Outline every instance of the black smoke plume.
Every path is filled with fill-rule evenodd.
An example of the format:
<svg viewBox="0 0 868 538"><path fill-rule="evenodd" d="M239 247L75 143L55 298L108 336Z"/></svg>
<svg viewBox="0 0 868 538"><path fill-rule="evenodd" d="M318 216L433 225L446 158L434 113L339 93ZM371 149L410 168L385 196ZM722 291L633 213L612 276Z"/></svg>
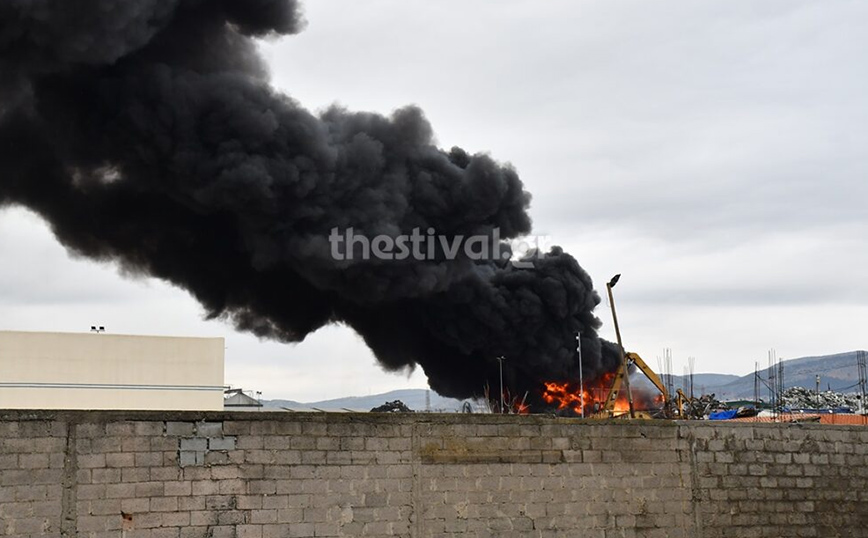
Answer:
<svg viewBox="0 0 868 538"><path fill-rule="evenodd" d="M439 259L422 261L335 260L328 245L329 230L353 228L357 234L394 236L432 228L445 237L482 235L492 242L530 233L529 197L514 169L483 154L471 155L458 147L446 152L434 146L431 128L418 107L401 108L388 117L333 108L317 116L269 86L266 66L256 52L255 38L299 32L304 23L296 0L4 0L0 5L0 205L21 204L45 217L59 241L76 254L118 264L124 271L157 277L190 291L211 317L229 319L238 329L285 342L298 342L327 323L345 323L357 331L389 371L421 365L436 392L464 398L498 386L497 356L505 356L504 378L513 393L537 398L541 380L577 378L575 333L582 332L586 377L613 367L614 355L597 336L599 320L591 313L600 300L587 273L559 248L528 258L529 266L517 267L505 260Z"/></svg>

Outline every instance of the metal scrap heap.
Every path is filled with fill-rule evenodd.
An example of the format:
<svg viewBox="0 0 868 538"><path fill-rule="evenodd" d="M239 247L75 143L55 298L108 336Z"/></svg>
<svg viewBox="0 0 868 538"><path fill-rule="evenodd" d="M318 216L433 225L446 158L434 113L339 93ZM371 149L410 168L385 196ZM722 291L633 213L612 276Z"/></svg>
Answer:
<svg viewBox="0 0 868 538"><path fill-rule="evenodd" d="M853 410L861 409L861 397L857 394L845 394L829 390L819 392L802 387L793 387L786 390L783 394L782 402L784 407L792 409L832 409L849 408Z"/></svg>

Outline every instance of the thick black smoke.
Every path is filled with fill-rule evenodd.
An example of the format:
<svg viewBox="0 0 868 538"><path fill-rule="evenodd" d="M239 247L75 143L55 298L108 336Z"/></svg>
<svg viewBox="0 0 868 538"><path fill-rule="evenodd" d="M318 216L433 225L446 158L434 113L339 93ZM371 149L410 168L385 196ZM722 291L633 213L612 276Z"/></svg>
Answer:
<svg viewBox="0 0 868 538"><path fill-rule="evenodd" d="M498 356L505 356L504 377L514 393L538 393L540 380L576 378L575 333L582 332L586 375L611 369L614 356L596 335L599 322L591 312L600 301L590 279L573 258L556 248L519 269L503 259L483 261L460 258L419 261L335 260L328 241L330 230L351 228L364 236L410 234L415 227L451 237L457 235L514 238L530 232L529 197L513 168L457 148L445 153L433 145L431 128L418 108L402 108L389 117L334 108L317 117L269 86L266 67L256 53L254 37L298 32L304 24L295 0L4 0L0 5L0 204L22 204L41 214L67 249L92 258L117 263L126 271L154 276L185 288L199 300L210 316L229 319L241 330L292 343L328 323L346 323L359 332L388 370L421 365L436 391L456 398L480 394L486 383L496 387Z"/></svg>

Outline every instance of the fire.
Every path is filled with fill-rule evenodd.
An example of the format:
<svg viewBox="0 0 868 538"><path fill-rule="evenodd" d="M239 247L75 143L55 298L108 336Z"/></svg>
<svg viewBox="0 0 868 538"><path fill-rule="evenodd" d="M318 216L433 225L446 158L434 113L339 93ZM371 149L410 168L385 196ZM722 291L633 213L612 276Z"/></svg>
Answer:
<svg viewBox="0 0 868 538"><path fill-rule="evenodd" d="M542 396L543 400L548 404L557 405L557 410L562 410L568 408L573 409L576 413L581 414L581 408L583 404L586 408L592 400L587 389L582 393L577 390L573 390L568 383L544 382L546 389Z"/></svg>
<svg viewBox="0 0 868 538"><path fill-rule="evenodd" d="M543 400L550 405L556 406L558 410L568 409L577 415L582 415L582 408L584 404L584 416L591 416L603 410L610 389L614 380L614 373L607 373L586 383L582 392L577 383L549 381L544 383ZM662 403L662 394L655 397L638 393L634 388L634 410L641 410L651 409ZM612 411L614 416L629 413L629 403L626 391L622 390L616 400Z"/></svg>
<svg viewBox="0 0 868 538"><path fill-rule="evenodd" d="M515 414L524 415L530 413L530 405L526 402L527 394L520 399L516 396L511 395L509 389L505 388L500 398L493 397L487 384L484 389L484 397L488 404L491 411L495 413ZM501 410L501 404L503 407Z"/></svg>
<svg viewBox="0 0 868 538"><path fill-rule="evenodd" d="M558 410L570 409L577 415L582 415L582 406L584 405L584 415L589 416L603 408L614 375L607 374L587 384L581 392L576 384L565 382L544 382L545 389L542 395L543 400L550 405L556 406ZM625 412L628 410L628 404L625 397L621 403L621 397L616 404L616 412L623 402Z"/></svg>

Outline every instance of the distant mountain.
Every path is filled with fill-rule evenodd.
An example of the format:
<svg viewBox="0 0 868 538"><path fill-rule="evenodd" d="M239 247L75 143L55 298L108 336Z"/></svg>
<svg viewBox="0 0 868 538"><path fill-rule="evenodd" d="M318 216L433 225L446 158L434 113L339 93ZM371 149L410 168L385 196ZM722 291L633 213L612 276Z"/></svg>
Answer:
<svg viewBox="0 0 868 538"><path fill-rule="evenodd" d="M740 376L732 374L698 373L694 375L694 387L696 392L703 391L708 387L714 387L724 385L740 379ZM686 386L687 382L687 376L672 375L672 387L679 388ZM661 378L665 380L665 376L661 376Z"/></svg>
<svg viewBox="0 0 868 538"><path fill-rule="evenodd" d="M277 399L273 400L267 400L263 399L262 402L263 407L268 408L283 408L293 410L309 410L308 405L303 403L292 400Z"/></svg>
<svg viewBox="0 0 868 538"><path fill-rule="evenodd" d="M426 410L426 393L430 394L430 410L435 411L442 411L449 412L461 410L463 401L444 397L435 392L424 389L403 389L375 395L350 397L303 403L290 400L272 400L262 401L265 407L285 408L295 410L313 410L317 409L330 411L341 410L366 411L390 401L400 400L413 410L420 411Z"/></svg>
<svg viewBox="0 0 868 538"><path fill-rule="evenodd" d="M461 409L463 401L445 397L425 389L405 389L375 395L350 397L304 403L291 400L263 400L263 406L270 408L282 408L300 411L316 410L331 411L349 410L366 411L390 401L400 400L413 410L426 411L426 392L430 398L430 410L435 411L453 412ZM821 390L829 389L839 392L855 392L858 381L856 351L839 354L784 360L784 389L796 386L814 389L816 374L821 376ZM711 373L696 373L694 377L694 394L714 394L720 400L752 399L754 395L754 372L743 376ZM672 384L676 389L687 386L685 376L672 375ZM636 379L639 385L650 385L640 373L630 378ZM761 399L768 399L768 389L761 384ZM768 368L764 368L759 372L762 379L768 380Z"/></svg>
<svg viewBox="0 0 868 538"><path fill-rule="evenodd" d="M824 356L816 356L793 359L783 361L784 371L783 382L784 388L801 387L812 389L816 386L816 375L820 376L820 390L830 389L837 392L854 392L859 379L856 358L856 351ZM705 393L714 393L719 400L750 399L754 398L754 372L746 375L716 383L704 380L700 382L700 377L708 374L695 374L694 379L695 392L699 392L702 387ZM760 381L760 397L767 400L769 389ZM759 372L761 378L767 381L770 374L766 364ZM683 376L673 376L674 381L676 377L680 380ZM682 384L678 382L674 385L679 388Z"/></svg>

